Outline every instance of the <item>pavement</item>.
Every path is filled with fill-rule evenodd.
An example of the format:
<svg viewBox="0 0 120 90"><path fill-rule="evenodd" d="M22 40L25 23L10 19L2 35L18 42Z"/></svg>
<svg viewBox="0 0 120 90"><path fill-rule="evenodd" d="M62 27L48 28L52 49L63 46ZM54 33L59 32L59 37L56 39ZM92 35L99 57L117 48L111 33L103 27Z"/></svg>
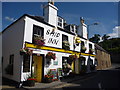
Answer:
<svg viewBox="0 0 120 90"><path fill-rule="evenodd" d="M63 85L61 86L65 85L68 86L71 84L69 83L77 80L83 80L81 79L85 80L84 79L92 76L96 74L95 72L92 73L80 75L76 75L67 77L63 77L61 80L50 82L52 83L37 83L36 81L35 86L31 87L27 86L22 86L24 87L20 88L20 90L30 90L33 89L31 90L38 89L47 89L60 86ZM13 85L4 84L3 86L2 84L2 90L6 90L10 89L11 90L17 89L19 88L17 88Z"/></svg>
<svg viewBox="0 0 120 90"><path fill-rule="evenodd" d="M70 77L64 77L60 80L51 82L52 83L35 83L35 86L34 87L30 87L24 86L22 87L29 90L30 89L39 89L37 88L41 89L45 89L52 88L58 86L56 87L63 85L70 85L68 83L78 80L84 79L92 76L96 74L95 72L91 73L82 75L77 75Z"/></svg>

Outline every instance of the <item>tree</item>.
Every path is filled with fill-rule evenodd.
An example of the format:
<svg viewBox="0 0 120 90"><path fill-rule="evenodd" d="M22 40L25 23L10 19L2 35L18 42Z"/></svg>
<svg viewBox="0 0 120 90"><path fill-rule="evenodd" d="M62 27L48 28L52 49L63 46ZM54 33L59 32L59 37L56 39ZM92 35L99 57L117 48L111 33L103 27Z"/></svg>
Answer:
<svg viewBox="0 0 120 90"><path fill-rule="evenodd" d="M90 42L98 43L100 40L100 35L98 34L94 34L94 36L88 40L92 41Z"/></svg>
<svg viewBox="0 0 120 90"><path fill-rule="evenodd" d="M111 36L109 36L105 34L104 34L102 38L103 41L108 40L108 38Z"/></svg>

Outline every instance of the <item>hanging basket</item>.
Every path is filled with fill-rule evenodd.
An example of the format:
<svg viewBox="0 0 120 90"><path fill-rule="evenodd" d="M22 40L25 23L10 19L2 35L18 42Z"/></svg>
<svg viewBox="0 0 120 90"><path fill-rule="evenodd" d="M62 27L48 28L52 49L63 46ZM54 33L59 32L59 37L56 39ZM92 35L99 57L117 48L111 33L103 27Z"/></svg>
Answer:
<svg viewBox="0 0 120 90"><path fill-rule="evenodd" d="M51 59L55 60L56 58L56 54L52 52L48 52L46 55L46 58L51 60Z"/></svg>
<svg viewBox="0 0 120 90"><path fill-rule="evenodd" d="M70 49L70 45L68 41L64 40L66 41L63 41L63 49L68 50Z"/></svg>
<svg viewBox="0 0 120 90"><path fill-rule="evenodd" d="M86 49L86 48L87 47L83 46L82 45L81 52L85 53Z"/></svg>
<svg viewBox="0 0 120 90"><path fill-rule="evenodd" d="M45 43L45 39L43 37L39 36L34 36L34 44L41 46L43 46Z"/></svg>
<svg viewBox="0 0 120 90"><path fill-rule="evenodd" d="M79 37L76 37L75 39L75 43L81 43L81 42Z"/></svg>
<svg viewBox="0 0 120 90"><path fill-rule="evenodd" d="M34 50L31 50L26 47L25 48L21 48L20 51L20 55L24 55L27 54L32 55L33 51Z"/></svg>

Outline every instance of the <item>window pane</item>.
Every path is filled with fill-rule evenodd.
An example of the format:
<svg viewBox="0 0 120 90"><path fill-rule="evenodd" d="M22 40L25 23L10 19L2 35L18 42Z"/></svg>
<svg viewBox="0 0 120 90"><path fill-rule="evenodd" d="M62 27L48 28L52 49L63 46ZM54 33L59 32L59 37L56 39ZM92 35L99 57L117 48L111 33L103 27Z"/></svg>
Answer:
<svg viewBox="0 0 120 90"><path fill-rule="evenodd" d="M92 49L92 44L89 44L89 48Z"/></svg>
<svg viewBox="0 0 120 90"><path fill-rule="evenodd" d="M62 39L64 42L64 40L68 41L68 36L64 35L62 35Z"/></svg>
<svg viewBox="0 0 120 90"><path fill-rule="evenodd" d="M33 25L33 34L36 34L40 36L43 36L44 30L45 29L39 26Z"/></svg>

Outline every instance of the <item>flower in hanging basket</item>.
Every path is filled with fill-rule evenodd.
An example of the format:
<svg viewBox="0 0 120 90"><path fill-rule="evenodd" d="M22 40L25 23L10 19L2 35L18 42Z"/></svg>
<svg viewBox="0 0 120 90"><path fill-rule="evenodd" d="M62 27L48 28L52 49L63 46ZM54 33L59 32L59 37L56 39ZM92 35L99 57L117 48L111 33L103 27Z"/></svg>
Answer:
<svg viewBox="0 0 120 90"><path fill-rule="evenodd" d="M68 41L66 40L64 40L63 43L63 48L67 50L71 49L70 48L70 45Z"/></svg>
<svg viewBox="0 0 120 90"><path fill-rule="evenodd" d="M35 80L37 79L31 78L26 79L29 80Z"/></svg>
<svg viewBox="0 0 120 90"><path fill-rule="evenodd" d="M56 58L56 54L52 52L48 52L46 55L46 58L55 60Z"/></svg>
<svg viewBox="0 0 120 90"><path fill-rule="evenodd" d="M86 52L86 47L84 46L82 46L82 50L85 50Z"/></svg>
<svg viewBox="0 0 120 90"><path fill-rule="evenodd" d="M95 50L90 48L89 52L91 55L94 51Z"/></svg>
<svg viewBox="0 0 120 90"><path fill-rule="evenodd" d="M20 55L22 55L27 54L32 55L33 50L31 50L26 47L21 49L20 50Z"/></svg>
<svg viewBox="0 0 120 90"><path fill-rule="evenodd" d="M45 43L45 39L43 37L39 36L34 36L34 42L36 45L43 46Z"/></svg>
<svg viewBox="0 0 120 90"><path fill-rule="evenodd" d="M81 52L85 52L87 48L84 46L81 47Z"/></svg>
<svg viewBox="0 0 120 90"><path fill-rule="evenodd" d="M77 55L69 55L69 59L72 60L76 60L77 59Z"/></svg>
<svg viewBox="0 0 120 90"><path fill-rule="evenodd" d="M81 42L79 37L76 37L75 39L75 43L81 43Z"/></svg>

